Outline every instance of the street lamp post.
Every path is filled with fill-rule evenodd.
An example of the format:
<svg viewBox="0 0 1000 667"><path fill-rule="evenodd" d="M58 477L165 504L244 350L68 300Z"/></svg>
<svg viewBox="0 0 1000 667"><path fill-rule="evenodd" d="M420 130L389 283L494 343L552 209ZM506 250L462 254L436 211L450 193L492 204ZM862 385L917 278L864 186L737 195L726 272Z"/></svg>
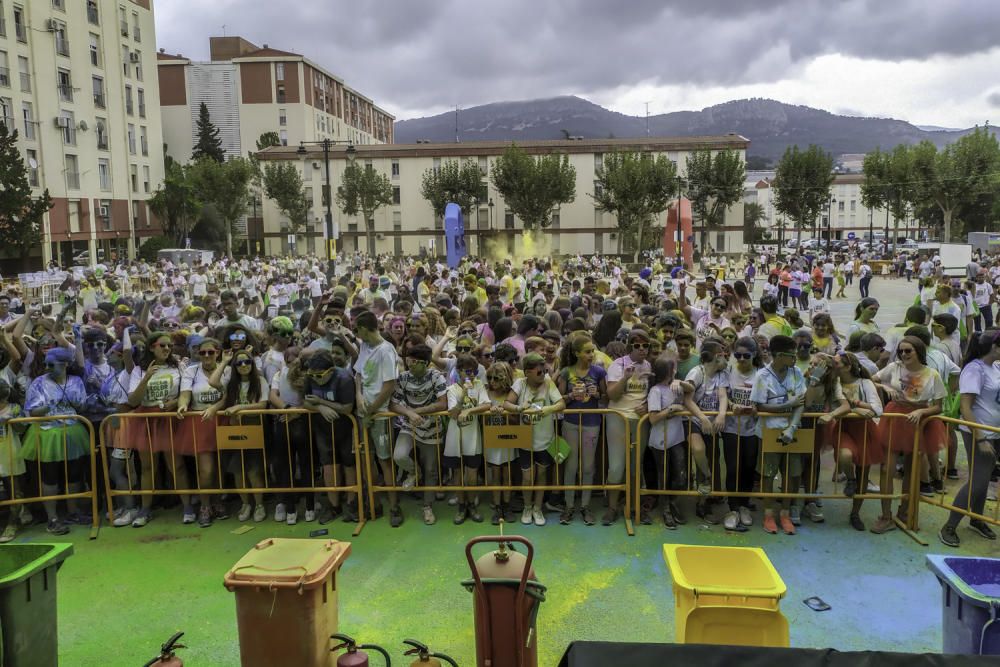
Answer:
<svg viewBox="0 0 1000 667"><path fill-rule="evenodd" d="M334 229L333 224L331 179L330 172L330 151L333 144L343 143L347 145L346 153L348 160L353 161L356 151L353 142L334 140L326 138L321 141L306 142L301 140L297 153L304 157L307 153L306 144L322 146L325 166L325 181L324 188L326 239L328 264L327 273L328 278L332 280L335 274L336 259Z"/></svg>
<svg viewBox="0 0 1000 667"><path fill-rule="evenodd" d="M832 233L832 209L833 205L837 200L832 195L829 202L827 226L827 235L826 252L829 257L831 251Z"/></svg>

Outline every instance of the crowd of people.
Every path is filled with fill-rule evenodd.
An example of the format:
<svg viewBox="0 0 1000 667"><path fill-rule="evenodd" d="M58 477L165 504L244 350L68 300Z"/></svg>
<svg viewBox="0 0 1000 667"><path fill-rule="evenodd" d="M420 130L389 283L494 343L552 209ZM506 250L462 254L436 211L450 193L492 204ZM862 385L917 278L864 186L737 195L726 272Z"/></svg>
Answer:
<svg viewBox="0 0 1000 667"><path fill-rule="evenodd" d="M82 415L105 432L111 486L121 491L179 488L182 521L207 527L233 513L237 521L358 521L359 506L353 494L262 493L253 489L371 484L382 488L374 509L395 527L404 523L403 498L417 490L421 521L432 525L446 501L455 523L508 520L543 526L556 513L560 523L615 524L625 506L620 492L535 489L556 483L622 485L631 460L641 461L632 481L643 488L695 492L695 498L641 494L640 521L675 528L691 513L736 532L758 524L769 533L794 534L801 521L824 522L819 465L829 451L845 495L853 498L850 525L879 534L895 529L891 499L883 499L870 527L861 517L862 495L869 489L890 495L899 471L904 489L919 470L921 494L941 493L945 478L958 479L958 438L962 440L972 471L953 503L981 515L997 461L999 433L956 429L929 417L942 414L1000 428L1000 332L992 328L993 287L1000 284L1000 263L971 263L965 280L945 277L932 257L904 260L904 274L921 282L902 323L877 324L878 303L867 291L874 272L869 262L805 257L774 263L766 256L694 273L652 256L635 272L607 257L486 261L468 257L452 268L433 258L341 256L334 277L316 257L221 260L208 265L124 262L65 276L57 303L39 304L12 288L0 296L0 462L6 497L41 495L48 532L58 535L92 519L77 502L43 499L90 485L87 429L66 415ZM114 526L142 527L163 511L152 494L125 493L111 507ZM217 425L260 424L264 449L217 451ZM530 445L514 450L486 442L487 425L530 424ZM861 293L852 322L833 322L829 308L856 276ZM792 444L801 428L815 433L814 453L761 453L766 438ZM9 542L33 516L27 505L17 505L0 539ZM367 480L354 444L367 441L377 464ZM957 511L939 532L943 544L959 546ZM263 408L306 408L309 414L242 415ZM972 519L969 527L984 539L997 539L987 522ZM475 490L485 484L523 486L527 491ZM192 489L233 489L232 500ZM11 418L63 416L27 425ZM789 497L753 496L778 491Z"/></svg>

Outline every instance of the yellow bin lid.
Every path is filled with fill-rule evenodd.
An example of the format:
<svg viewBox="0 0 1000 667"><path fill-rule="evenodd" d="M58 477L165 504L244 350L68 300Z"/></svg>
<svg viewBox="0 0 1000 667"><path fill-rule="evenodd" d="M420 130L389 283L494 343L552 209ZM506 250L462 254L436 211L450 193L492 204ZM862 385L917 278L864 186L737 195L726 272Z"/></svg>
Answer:
<svg viewBox="0 0 1000 667"><path fill-rule="evenodd" d="M785 596L787 588L763 549L752 547L725 547L702 545L674 544L663 544L664 558L676 586L692 592L696 595L724 595L779 599Z"/></svg>
<svg viewBox="0 0 1000 667"><path fill-rule="evenodd" d="M224 578L225 587L230 590L241 587L290 588L305 589L321 586L333 570L342 564L351 551L351 543L334 540L317 541L313 539L269 538L258 543L227 572Z"/></svg>

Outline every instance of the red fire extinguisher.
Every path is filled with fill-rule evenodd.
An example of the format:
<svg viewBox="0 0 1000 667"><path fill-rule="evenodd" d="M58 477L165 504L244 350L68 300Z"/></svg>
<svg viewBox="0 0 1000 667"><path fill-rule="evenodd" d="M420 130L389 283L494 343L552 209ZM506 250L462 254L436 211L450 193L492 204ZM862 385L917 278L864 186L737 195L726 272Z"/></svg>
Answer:
<svg viewBox="0 0 1000 667"><path fill-rule="evenodd" d="M404 639L403 644L413 647L405 652L404 655L418 655L418 659L411 663L408 667L442 667L442 660L446 662L453 667L458 667L457 663L447 655L431 652L427 645L412 639Z"/></svg>
<svg viewBox="0 0 1000 667"><path fill-rule="evenodd" d="M473 577L461 583L474 595L474 609L477 663L478 667L535 667L537 663L537 637L535 631L535 622L539 605L545 598L545 587L538 582L532 566L534 552L532 544L525 537L500 535L474 538L466 545L466 553ZM486 542L499 544L498 549L474 560L472 550L475 545ZM512 548L515 542L525 546L526 556Z"/></svg>
<svg viewBox="0 0 1000 667"><path fill-rule="evenodd" d="M145 664L144 667L183 667L183 663L180 658L175 655L174 650L187 647L178 642L185 632L177 632L165 643L161 645L160 654Z"/></svg>
<svg viewBox="0 0 1000 667"><path fill-rule="evenodd" d="M331 653L342 649L346 649L346 653L338 657L336 667L369 667L368 655L362 649L369 649L377 651L383 656L386 667L391 667L391 662L390 657L387 651L381 647L371 644L364 644L358 645L352 637L342 634L335 634L330 637L342 642L332 648Z"/></svg>

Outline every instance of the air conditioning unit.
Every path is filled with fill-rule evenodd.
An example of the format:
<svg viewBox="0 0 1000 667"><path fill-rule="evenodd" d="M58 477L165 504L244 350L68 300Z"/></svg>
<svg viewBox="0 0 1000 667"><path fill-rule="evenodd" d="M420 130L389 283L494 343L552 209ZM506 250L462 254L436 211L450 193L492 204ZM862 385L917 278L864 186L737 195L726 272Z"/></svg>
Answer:
<svg viewBox="0 0 1000 667"><path fill-rule="evenodd" d="M54 119L54 123L55 127L60 128L66 128L70 127L70 121L68 118L59 116Z"/></svg>
<svg viewBox="0 0 1000 667"><path fill-rule="evenodd" d="M315 169L320 169L321 167L321 163L319 162L313 162L312 164L312 168Z"/></svg>
<svg viewBox="0 0 1000 667"><path fill-rule="evenodd" d="M47 19L44 24L47 31L53 32L57 30L59 26L57 22L53 19Z"/></svg>
<svg viewBox="0 0 1000 667"><path fill-rule="evenodd" d="M130 62L135 63L139 63L141 59L141 54L137 52L134 52L129 55Z"/></svg>
<svg viewBox="0 0 1000 667"><path fill-rule="evenodd" d="M108 206L101 205L98 210L98 216L102 218L106 218L110 217L110 211Z"/></svg>

